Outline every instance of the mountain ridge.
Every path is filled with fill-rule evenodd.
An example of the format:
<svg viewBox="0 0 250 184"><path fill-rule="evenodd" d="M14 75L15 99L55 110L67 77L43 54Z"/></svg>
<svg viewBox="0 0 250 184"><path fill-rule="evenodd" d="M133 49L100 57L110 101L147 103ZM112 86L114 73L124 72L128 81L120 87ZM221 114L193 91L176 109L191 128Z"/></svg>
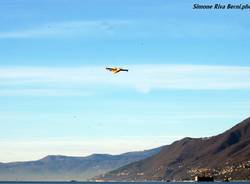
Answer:
<svg viewBox="0 0 250 184"><path fill-rule="evenodd" d="M165 180L179 180L188 179L186 180L194 179L194 175L212 175L219 179L229 178L234 179L250 179L250 117L230 129L218 135L207 138L193 138L187 137L163 147L160 152L152 156L136 162L129 164L118 169L105 174L104 176L96 177L95 179L105 180L126 181Z"/></svg>
<svg viewBox="0 0 250 184"><path fill-rule="evenodd" d="M14 162L4 163L0 164L0 180L3 181L42 181L63 181L75 180L84 181L94 176L113 170L114 168L118 168L129 163L145 158L160 151L161 147L142 151L129 152L118 155L102 154L94 154L84 157L78 157L59 155L49 155L37 160L32 161Z"/></svg>

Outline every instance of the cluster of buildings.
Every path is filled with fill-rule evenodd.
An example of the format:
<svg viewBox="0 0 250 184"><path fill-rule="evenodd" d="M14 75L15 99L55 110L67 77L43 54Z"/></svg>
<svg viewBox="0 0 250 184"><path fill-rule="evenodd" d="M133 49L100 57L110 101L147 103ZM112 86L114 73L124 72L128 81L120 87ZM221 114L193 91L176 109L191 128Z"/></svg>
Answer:
<svg viewBox="0 0 250 184"><path fill-rule="evenodd" d="M188 174L193 178L201 177L213 177L222 179L227 180L233 180L235 179L234 176L235 173L243 173L244 175L244 172L249 173L250 171L250 159L249 161L245 161L237 164L234 164L230 165L230 163L226 163L226 166L221 168L213 168L215 169L207 168L195 168L188 170ZM248 179L250 178L245 178Z"/></svg>

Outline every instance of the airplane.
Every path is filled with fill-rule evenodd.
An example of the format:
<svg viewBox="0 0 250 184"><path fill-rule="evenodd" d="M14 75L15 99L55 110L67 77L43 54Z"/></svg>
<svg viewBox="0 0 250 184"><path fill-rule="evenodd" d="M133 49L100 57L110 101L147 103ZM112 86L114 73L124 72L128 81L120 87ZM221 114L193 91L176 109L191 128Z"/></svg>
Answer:
<svg viewBox="0 0 250 184"><path fill-rule="evenodd" d="M115 67L109 68L110 67L106 67L106 71L107 70L113 73L114 74L118 73L119 72L124 71L128 72L128 69L119 68Z"/></svg>

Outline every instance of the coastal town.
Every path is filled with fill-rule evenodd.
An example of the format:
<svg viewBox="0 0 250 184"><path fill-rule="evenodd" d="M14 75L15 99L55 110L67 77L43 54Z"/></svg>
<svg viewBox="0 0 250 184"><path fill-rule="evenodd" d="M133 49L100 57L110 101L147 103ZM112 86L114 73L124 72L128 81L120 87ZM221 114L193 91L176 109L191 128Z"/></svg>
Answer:
<svg viewBox="0 0 250 184"><path fill-rule="evenodd" d="M228 162L227 162L225 167L211 169L209 168L194 168L187 171L189 176L190 175L193 179L196 176L203 176L214 177L215 179L232 180L239 180L239 178L240 176L245 178L250 179L250 174L249 176L250 170L250 160L236 164L232 164L232 165Z"/></svg>

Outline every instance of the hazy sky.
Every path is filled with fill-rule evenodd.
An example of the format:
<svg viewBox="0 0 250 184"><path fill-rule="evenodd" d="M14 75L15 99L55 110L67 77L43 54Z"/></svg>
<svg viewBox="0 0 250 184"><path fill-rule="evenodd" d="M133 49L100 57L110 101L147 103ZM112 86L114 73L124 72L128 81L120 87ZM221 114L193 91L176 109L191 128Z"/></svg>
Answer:
<svg viewBox="0 0 250 184"><path fill-rule="evenodd" d="M203 137L215 135L224 131L249 116L250 98L250 21L250 10L193 10L192 5L201 1L152 0L0 0L0 123L1 127L0 142L0 162L38 159L49 154L74 155L88 155L92 153L109 153L114 154L131 151L148 149L167 144L184 137ZM119 66L128 68L129 72L114 75L104 70L106 66Z"/></svg>

